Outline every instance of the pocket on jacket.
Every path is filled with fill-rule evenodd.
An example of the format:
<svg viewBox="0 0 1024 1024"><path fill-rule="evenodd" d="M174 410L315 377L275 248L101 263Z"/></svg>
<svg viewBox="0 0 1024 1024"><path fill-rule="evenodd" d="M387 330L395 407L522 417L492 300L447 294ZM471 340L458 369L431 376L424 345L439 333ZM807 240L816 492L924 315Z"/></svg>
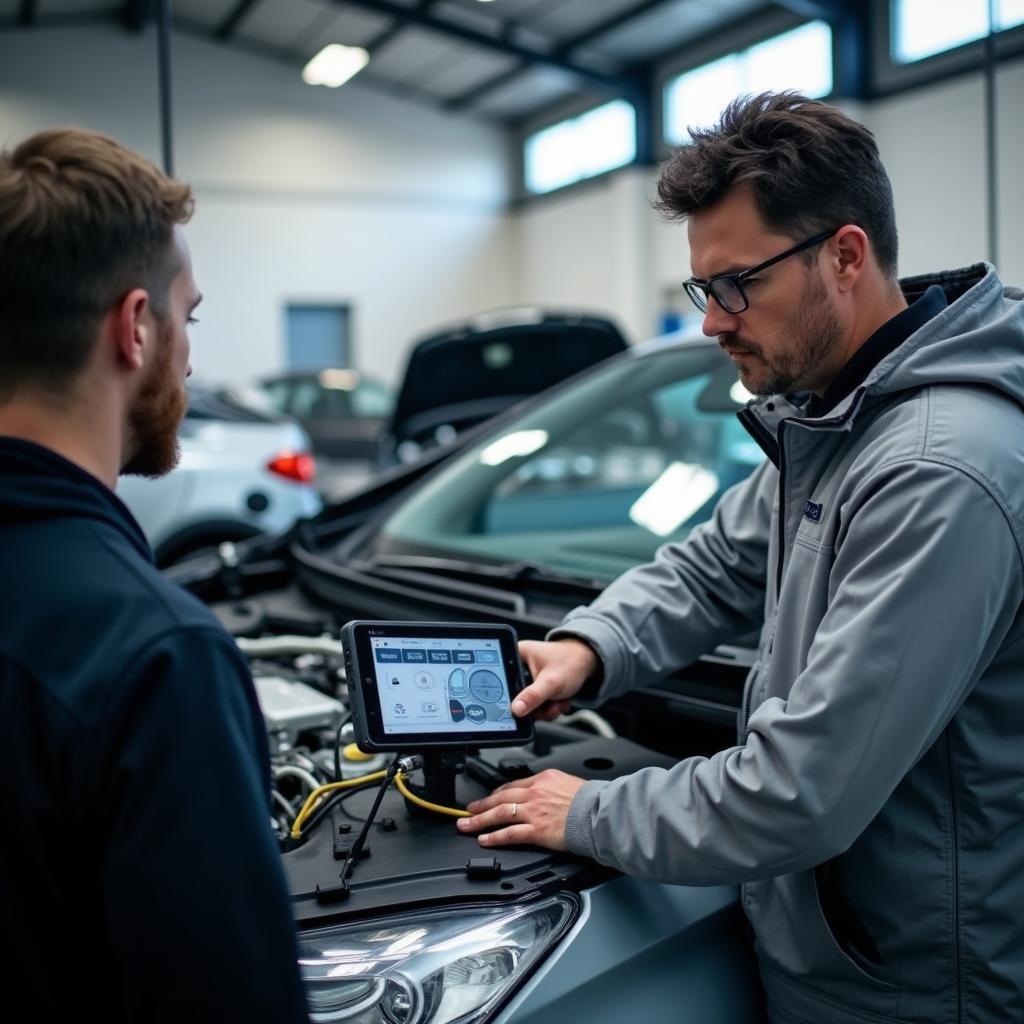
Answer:
<svg viewBox="0 0 1024 1024"><path fill-rule="evenodd" d="M833 871L833 862L827 862L808 873L817 911L824 931L835 952L847 964L875 985L897 991L899 987L893 983L891 971L884 962L873 940L847 901L839 886Z"/></svg>
<svg viewBox="0 0 1024 1024"><path fill-rule="evenodd" d="M821 908L813 869L751 882L743 887L743 906L754 929L758 956L767 986L770 974L774 979L772 984L780 990L776 1002L799 1014L798 1006L817 1007L813 1014L821 1018L822 1001L831 1000L844 1007L854 1007L871 1019L871 1013L887 1021L897 1016L903 989L885 976L890 973L884 966L859 963L843 949L830 929Z"/></svg>

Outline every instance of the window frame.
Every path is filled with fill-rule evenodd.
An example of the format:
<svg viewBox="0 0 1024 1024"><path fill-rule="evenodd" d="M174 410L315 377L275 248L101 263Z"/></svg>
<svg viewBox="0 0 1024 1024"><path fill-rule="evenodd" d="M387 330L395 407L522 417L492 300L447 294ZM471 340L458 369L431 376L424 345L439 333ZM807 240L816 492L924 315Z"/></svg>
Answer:
<svg viewBox="0 0 1024 1024"><path fill-rule="evenodd" d="M667 141L665 127L666 114L665 103L666 86L674 79L734 53L745 50L818 19L800 15L780 8L766 10L757 15L748 17L695 40L682 52L678 52L655 65L652 81L652 116L654 120L654 144L659 160L666 157L679 146ZM835 24L830 22L832 34L833 90L820 98L821 102L833 102L837 96L840 79L839 68L838 35ZM723 45L723 36L729 39L728 45Z"/></svg>
<svg viewBox="0 0 1024 1024"><path fill-rule="evenodd" d="M838 92L840 58L837 27L835 23L822 18L809 18L779 11L752 21L749 38L744 39L739 30L730 34L735 42L723 50L721 43L721 33L717 34L717 48L710 49L696 45L688 48L686 61L672 60L659 66L655 75L654 86L656 93L652 106L657 128L657 146L665 155L683 143L668 140L667 123L666 94L670 84L685 75L703 68L723 58L746 51L780 36L818 21L824 21L830 29L831 39L832 90L815 98L822 102L833 102Z"/></svg>
<svg viewBox="0 0 1024 1024"><path fill-rule="evenodd" d="M637 108L638 157L632 162L543 193L528 193L525 184L525 140L534 133L603 105L608 99L596 100L591 96L562 101L515 126L512 142L516 156L511 206L512 210L591 187L605 185L609 177L629 168L660 163L677 147L665 138L665 89L671 79L818 19L776 6L745 16L708 33L652 63L648 83L649 124L642 124L643 109ZM844 51L843 33L848 30L840 19L827 19L832 29L833 90L819 100L826 103L871 102L969 74L984 74L987 39L976 40L905 65L894 61L891 55L892 30L895 0L868 0L861 26L864 47L863 68L851 80L848 56ZM1000 31L996 38L996 63L1001 66L1024 56L1024 24ZM639 140L644 130L650 133L649 156L645 159Z"/></svg>
<svg viewBox="0 0 1024 1024"><path fill-rule="evenodd" d="M565 195L568 191L605 180L611 175L638 164L640 152L639 140L642 127L640 123L643 113L629 98L622 96L614 96L595 101L593 97L558 105L539 117L525 123L516 135L515 143L518 153L516 190L519 202L541 200L553 195ZM527 184L526 147L529 140L541 132L566 122L578 119L592 112L617 101L625 102L632 107L634 115L634 156L630 161L591 175L542 192L530 191Z"/></svg>
<svg viewBox="0 0 1024 1024"><path fill-rule="evenodd" d="M749 14L696 38L685 46L652 63L648 89L648 125L640 124L644 112L637 108L638 157L630 163L543 193L532 193L526 189L525 146L527 138L547 127L583 114L607 103L609 99L596 100L591 96L562 101L516 126L512 142L516 155L512 208L547 201L552 197L564 197L578 190L606 184L609 177L632 167L649 165L643 158L640 136L645 130L650 133L653 164L660 163L676 147L666 142L664 130L664 95L666 83L672 78L735 52L745 49L818 19L809 17L779 8L768 8L753 14ZM832 28L833 92L820 98L824 102L833 102L840 88L838 36L834 22ZM730 41L723 46L723 37Z"/></svg>
<svg viewBox="0 0 1024 1024"><path fill-rule="evenodd" d="M985 73L987 37L967 42L909 63L898 62L893 56L894 32L897 0L871 0L870 79L869 100L878 100L914 89L933 85L971 73ZM996 64L1001 65L1013 58L1024 56L1024 23L1001 31L996 36Z"/></svg>

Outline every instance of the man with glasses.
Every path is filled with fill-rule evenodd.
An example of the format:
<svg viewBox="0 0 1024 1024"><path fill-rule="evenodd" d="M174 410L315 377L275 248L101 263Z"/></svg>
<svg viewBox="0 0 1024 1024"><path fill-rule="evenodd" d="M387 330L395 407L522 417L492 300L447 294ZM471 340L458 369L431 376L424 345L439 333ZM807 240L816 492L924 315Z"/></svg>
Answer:
<svg viewBox="0 0 1024 1024"><path fill-rule="evenodd" d="M530 842L587 855L628 873L685 884L738 883L754 934L770 1019L788 1024L1024 1020L1024 762L1020 753L1024 719L1024 292L1005 287L987 263L899 281L892 191L871 133L836 109L789 93L738 100L664 166L659 184L660 209L687 222L693 276L684 285L754 398L739 416L769 460L722 498L711 521L614 582L590 607L575 609L545 642L523 642L522 655L534 678L512 709L550 720L574 701L594 704L689 664L719 644L759 627L761 641L742 696L735 747L607 782L587 782L553 771L507 785L470 808L475 816L459 824L486 846Z"/></svg>

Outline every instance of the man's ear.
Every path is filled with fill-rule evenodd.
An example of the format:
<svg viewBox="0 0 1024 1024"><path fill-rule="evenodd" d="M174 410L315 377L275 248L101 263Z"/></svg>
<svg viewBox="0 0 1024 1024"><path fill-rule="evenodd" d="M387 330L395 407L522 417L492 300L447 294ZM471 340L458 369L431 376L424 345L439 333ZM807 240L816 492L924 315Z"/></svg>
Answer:
<svg viewBox="0 0 1024 1024"><path fill-rule="evenodd" d="M849 291L866 269L870 252L870 244L865 232L858 225L848 224L841 227L832 240L832 244L829 248L829 260L835 276L837 286L840 292Z"/></svg>
<svg viewBox="0 0 1024 1024"><path fill-rule="evenodd" d="M133 369L142 369L152 340L152 333L155 327L150 305L148 292L141 288L135 288L125 295L112 310L115 346L118 358Z"/></svg>

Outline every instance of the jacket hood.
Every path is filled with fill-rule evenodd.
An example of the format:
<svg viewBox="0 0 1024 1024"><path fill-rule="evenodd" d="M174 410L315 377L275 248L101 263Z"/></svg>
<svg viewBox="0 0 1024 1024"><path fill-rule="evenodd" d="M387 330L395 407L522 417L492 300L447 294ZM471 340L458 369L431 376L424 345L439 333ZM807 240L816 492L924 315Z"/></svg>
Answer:
<svg viewBox="0 0 1024 1024"><path fill-rule="evenodd" d="M122 501L100 481L80 467L48 449L28 441L0 436L0 526L64 518L89 519L104 523L119 530L147 561L153 562L152 551L140 527Z"/></svg>
<svg viewBox="0 0 1024 1024"><path fill-rule="evenodd" d="M996 388L1024 407L1024 291L1003 285L993 267L985 262L963 268L904 279L900 283L908 302L914 302L930 285L939 285L945 292L948 305L876 366L863 385L865 392L872 394L885 394L942 383L973 384Z"/></svg>

